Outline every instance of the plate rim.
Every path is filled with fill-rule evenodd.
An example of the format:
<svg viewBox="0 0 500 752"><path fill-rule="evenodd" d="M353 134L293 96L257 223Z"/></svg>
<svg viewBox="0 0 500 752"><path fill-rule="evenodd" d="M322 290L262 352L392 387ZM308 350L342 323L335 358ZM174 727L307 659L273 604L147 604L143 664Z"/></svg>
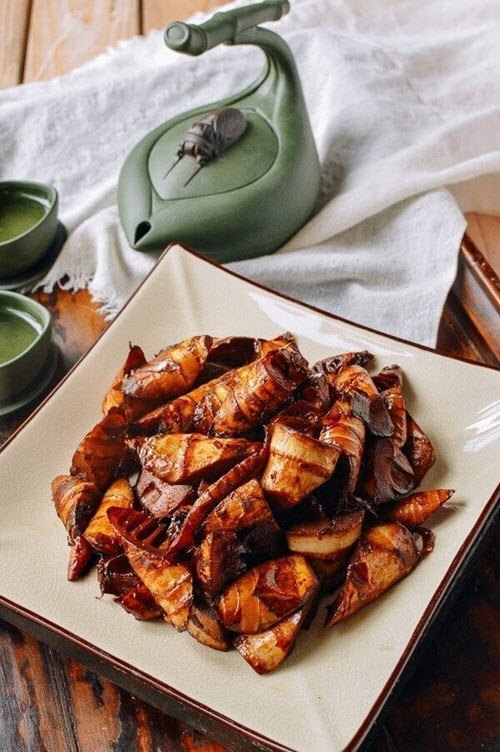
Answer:
<svg viewBox="0 0 500 752"><path fill-rule="evenodd" d="M175 711L164 707L162 700L167 699L180 708L187 708L214 723L214 732L224 730L229 733L226 741L238 745L234 749L248 748L248 741L255 750L267 749L273 752L298 752L188 696L146 672L96 646L50 620L5 597L0 592L0 616L43 641L53 645L57 650L83 663L96 663L100 673L126 690L140 695L144 687L143 698L167 714ZM460 589L457 575L468 569L490 524L495 518L495 507L500 498L500 481L483 508L481 513L451 562L433 596L426 606L397 663L358 729L344 748L343 752L355 752L373 730L420 644L424 642L436 619ZM168 246L116 316L114 322L122 315L160 263L172 249L179 248L184 252L247 284L314 312L378 336L442 357L500 373L500 368L461 357L439 352L431 347L400 338L357 323L309 304L250 280L195 251L183 243L174 242ZM80 367L88 355L110 328L110 324L35 409L0 448L0 455L6 448L46 405L75 370ZM129 681L134 682L134 690L130 689ZM196 725L196 718L187 721Z"/></svg>

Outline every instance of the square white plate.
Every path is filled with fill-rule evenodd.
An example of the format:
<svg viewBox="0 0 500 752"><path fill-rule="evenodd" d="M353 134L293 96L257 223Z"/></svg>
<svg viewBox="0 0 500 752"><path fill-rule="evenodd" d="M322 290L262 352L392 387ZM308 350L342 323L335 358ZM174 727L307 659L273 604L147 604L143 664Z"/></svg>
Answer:
<svg viewBox="0 0 500 752"><path fill-rule="evenodd" d="M364 329L285 298L231 274L177 245L167 252L119 316L64 381L0 453L1 524L0 531L0 614L86 663L136 694L214 734L234 747L324 752L356 749L366 735L475 543L492 513L499 491L500 371L467 363ZM310 631L301 633L294 653L278 671L262 678L254 673L236 651L221 654L206 648L163 623L137 623L107 597L99 599L95 574L74 583L66 582L67 552L65 531L55 514L49 488L53 476L67 472L73 452L83 435L99 420L102 396L123 361L130 341L141 345L149 357L166 345L201 332L219 336L234 334L271 337L286 330L293 332L304 355L312 362L343 350L368 349L376 355L375 368L398 362L404 369L409 410L433 440L439 459L425 481L427 487L455 487L455 510L443 510L435 516L436 549L408 578L348 621L328 630L321 629L324 606Z"/></svg>

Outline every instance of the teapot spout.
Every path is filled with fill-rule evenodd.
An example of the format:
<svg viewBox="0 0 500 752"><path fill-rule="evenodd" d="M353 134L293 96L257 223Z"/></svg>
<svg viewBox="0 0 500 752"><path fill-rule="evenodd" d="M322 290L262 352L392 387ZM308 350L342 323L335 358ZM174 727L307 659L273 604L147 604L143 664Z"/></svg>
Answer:
<svg viewBox="0 0 500 752"><path fill-rule="evenodd" d="M141 248L147 241L146 237L150 232L152 227L150 221L144 220L139 222L136 226L133 236L133 247L138 250L141 250ZM140 242L144 240L144 243Z"/></svg>

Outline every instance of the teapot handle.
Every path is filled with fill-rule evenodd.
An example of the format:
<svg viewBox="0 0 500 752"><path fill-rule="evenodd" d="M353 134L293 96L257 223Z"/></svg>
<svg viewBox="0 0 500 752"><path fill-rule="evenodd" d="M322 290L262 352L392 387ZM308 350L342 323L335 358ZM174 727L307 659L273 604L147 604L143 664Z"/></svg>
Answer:
<svg viewBox="0 0 500 752"><path fill-rule="evenodd" d="M171 49L194 56L199 55L221 43L230 43L241 33L256 26L261 23L279 19L290 10L289 0L265 0L262 2L224 12L218 12L204 24L198 25L181 22L175 22L166 27L164 38L165 44Z"/></svg>

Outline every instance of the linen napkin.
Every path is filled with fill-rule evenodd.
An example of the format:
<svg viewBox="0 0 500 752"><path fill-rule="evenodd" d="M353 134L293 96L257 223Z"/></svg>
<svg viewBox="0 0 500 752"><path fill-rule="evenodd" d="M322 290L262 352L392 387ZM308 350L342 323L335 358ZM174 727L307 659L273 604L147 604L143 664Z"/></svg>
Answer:
<svg viewBox="0 0 500 752"><path fill-rule="evenodd" d="M500 205L500 53L497 36L500 11L497 0L437 0L427 4L410 0L292 0L290 14L271 26L289 43L297 62L322 167L322 188L315 216L280 251L272 255L228 265L241 274L350 319L425 344L434 344L443 304L456 272L457 250L466 224L449 188L463 209L495 213ZM128 41L64 77L47 82L28 84L0 92L0 178L37 179L55 184L60 193L60 216L71 234L59 258L43 283L48 290L66 274L66 288L87 287L109 317L115 314L155 262L153 258L130 249L119 224L116 206L116 187L120 167L133 145L154 127L181 112L232 94L254 79L262 63L260 50L243 47L219 47L194 59L166 49L160 30ZM202 22L206 17L198 13L193 21ZM227 7L247 4L240 0Z"/></svg>

